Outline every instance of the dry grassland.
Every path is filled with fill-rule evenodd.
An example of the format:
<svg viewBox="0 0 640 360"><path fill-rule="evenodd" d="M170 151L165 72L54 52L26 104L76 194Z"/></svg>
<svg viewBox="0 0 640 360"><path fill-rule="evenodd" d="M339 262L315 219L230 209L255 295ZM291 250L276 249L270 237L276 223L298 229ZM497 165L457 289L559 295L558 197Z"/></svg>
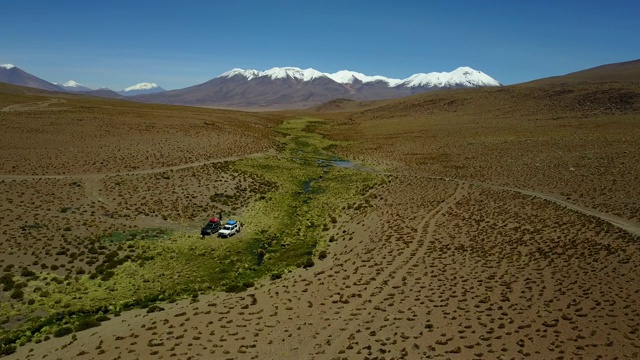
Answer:
<svg viewBox="0 0 640 360"><path fill-rule="evenodd" d="M211 195L214 209L238 213L258 224L269 224L270 215L291 207L291 218L304 219L305 225L281 242L294 247L296 243L319 235L313 266L285 270L239 293L201 292L193 297L115 314L96 328L26 344L9 358L158 359L370 359L475 358L498 359L638 358L640 354L640 284L639 221L640 89L623 83L447 91L363 106L348 103L348 111L339 111L340 102L330 104L330 111L296 114L326 119L326 124L307 122L305 129L343 142L329 142L304 135L294 121L278 128L290 137L276 145L275 134L263 124L274 124L295 114L266 115L233 113L265 143L252 141L221 157L273 151L275 156L139 174L114 174L101 177L5 180L2 194L12 201L3 210L4 261L32 269L45 264L72 262L65 267L75 269L78 261L69 253L82 251L86 234L97 233L105 220L111 229L135 228L146 217L165 227L195 229L189 222L205 216ZM338 156L356 161L361 166L332 170L304 167L323 153L318 149L330 149ZM268 190L276 185L284 195L289 186L306 186L287 201ZM174 133L178 144L200 132L188 132L190 125ZM189 156L188 152L153 166L177 166ZM30 226L43 210L58 220ZM79 161L79 169L66 168L67 173L80 174L91 166ZM129 169L112 165L115 172L125 172ZM319 230L313 226L321 219L326 222ZM239 180L232 176L238 169L244 174ZM20 302L4 292L5 301ZM68 247L66 254L57 255L61 247ZM13 317L4 328L21 320ZM21 269L9 269L18 278Z"/></svg>

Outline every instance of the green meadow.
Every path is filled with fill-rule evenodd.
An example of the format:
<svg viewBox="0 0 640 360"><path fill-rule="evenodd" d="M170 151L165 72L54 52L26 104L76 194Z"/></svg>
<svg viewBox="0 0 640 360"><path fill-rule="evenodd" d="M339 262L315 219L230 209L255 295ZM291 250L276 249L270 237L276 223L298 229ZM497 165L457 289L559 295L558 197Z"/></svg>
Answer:
<svg viewBox="0 0 640 360"><path fill-rule="evenodd" d="M314 133L313 128L325 126L321 121L310 119L296 119L284 122L277 130L282 136L278 153L272 156L241 159L230 166L229 171L257 175L270 185L268 193L256 194L255 201L231 216L245 225L240 234L228 239L209 237L202 239L196 231L187 233L158 228L116 232L87 239L87 252L101 254L102 262L92 271L60 277L48 271L35 272L18 277L4 276L2 282L16 288L11 295L16 301L1 304L0 313L5 324L13 324L12 330L3 330L0 352L10 352L18 345L31 341L40 341L93 327L125 310L136 308L160 309L162 303L190 297L196 301L198 295L212 291L240 292L249 289L259 280L272 281L295 269L312 267L327 256L327 242L335 240L329 235L347 209L362 206L363 196L381 182L381 177L372 173L332 166L330 162L338 159L328 150L338 144Z"/></svg>

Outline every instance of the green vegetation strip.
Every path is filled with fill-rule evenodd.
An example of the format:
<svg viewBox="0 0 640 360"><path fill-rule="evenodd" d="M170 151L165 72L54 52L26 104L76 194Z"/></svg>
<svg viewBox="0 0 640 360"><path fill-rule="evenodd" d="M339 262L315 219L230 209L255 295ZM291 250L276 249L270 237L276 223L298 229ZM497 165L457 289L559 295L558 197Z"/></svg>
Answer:
<svg viewBox="0 0 640 360"><path fill-rule="evenodd" d="M2 304L0 310L6 322L12 322L17 318L30 318L12 330L3 330L0 339L0 355L15 351L15 346L97 326L111 315L117 316L123 310L142 307L154 312L162 309L157 303L191 296L196 301L199 294L209 291L241 292L253 286L255 280L267 277L277 279L294 268L314 266L314 259L326 257L327 231L333 227L344 209L362 202L363 195L381 180L373 174L329 166L329 162L336 159L328 151L335 143L308 131L324 124L311 119L298 119L285 122L277 129L284 135L278 156L244 159L235 163L229 170L255 174L274 184L272 191L265 194L256 194L256 200L236 218L247 225L241 234L229 239L201 238L196 234L179 233L161 229L147 229L124 233L114 233L88 240L87 252L102 254L102 262L92 271L62 278L48 272L32 273L20 289L20 301ZM39 318L32 314L49 314Z"/></svg>

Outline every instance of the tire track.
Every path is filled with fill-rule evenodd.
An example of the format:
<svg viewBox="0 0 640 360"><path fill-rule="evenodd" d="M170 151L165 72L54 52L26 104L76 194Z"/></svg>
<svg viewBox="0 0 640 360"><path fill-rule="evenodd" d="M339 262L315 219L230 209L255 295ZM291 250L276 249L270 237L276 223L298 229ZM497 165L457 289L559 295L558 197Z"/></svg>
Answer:
<svg viewBox="0 0 640 360"><path fill-rule="evenodd" d="M409 254L402 256L399 263L390 271L384 275L384 279L376 288L380 290L371 294L372 297L376 297L389 285L389 281L395 279L397 273L416 260L416 256L420 251L424 249L427 242L423 236L426 224L430 224L427 228L427 234L426 238L429 239L433 232L436 220L440 218L442 214L463 197L468 192L468 185L464 184L458 184L454 193L428 213L419 224L414 239L415 246L411 249L409 249Z"/></svg>
<svg viewBox="0 0 640 360"><path fill-rule="evenodd" d="M255 153L243 156L236 156L198 162L158 168L119 172L88 174L42 175L0 175L0 180L12 181L21 180L54 179L80 178L83 179L100 179L109 176L116 176L137 175L159 173L167 171L178 170L201 166L216 163L228 161L235 161L247 158L254 158L269 155L266 153Z"/></svg>
<svg viewBox="0 0 640 360"><path fill-rule="evenodd" d="M376 283L368 287L361 293L363 300L358 302L351 302L345 305L341 312L345 313L370 312L378 306L381 295L386 295L399 280L398 274L404 269L417 261L420 253L424 251L436 227L437 222L447 210L467 194L469 184L457 184L455 192L426 214L419 223L410 248L404 250L402 254L394 259L394 266L386 266L386 270L377 276ZM328 339L337 334L353 334L357 329L364 328L364 323L368 320L363 318L351 321L338 319L316 335L320 339ZM336 337L334 341L311 344L304 353L311 358L315 357L315 352L321 349L329 353L337 353L348 345L350 339L346 335Z"/></svg>
<svg viewBox="0 0 640 360"><path fill-rule="evenodd" d="M536 197L545 200L553 202L568 209L601 219L635 236L640 237L640 223L611 214L602 212L588 207L570 202L555 194L546 193L506 186L497 185L489 183L445 177L435 176L422 176L425 178L437 180L442 180L455 182L459 184L463 184L479 186L497 190L516 192L525 195ZM383 173L386 174L400 176L409 176L405 174Z"/></svg>
<svg viewBox="0 0 640 360"><path fill-rule="evenodd" d="M57 108L49 109L48 106L52 104L60 103L64 103L67 101L63 99L52 98L47 101L30 103L10 105L5 107L0 111L5 112L18 112L22 111L43 110L59 110L70 109L66 107L64 108Z"/></svg>

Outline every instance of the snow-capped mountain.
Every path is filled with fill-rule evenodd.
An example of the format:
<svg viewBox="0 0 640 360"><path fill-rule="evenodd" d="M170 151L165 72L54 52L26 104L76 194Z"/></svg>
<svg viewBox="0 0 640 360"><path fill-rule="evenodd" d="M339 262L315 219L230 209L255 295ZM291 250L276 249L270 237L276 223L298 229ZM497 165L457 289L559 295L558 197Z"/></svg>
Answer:
<svg viewBox="0 0 640 360"><path fill-rule="evenodd" d="M496 80L480 71L475 70L469 67L460 67L451 72L434 72L426 74L423 73L415 74L404 80L399 84L410 87L468 87L493 86L500 86L501 84Z"/></svg>
<svg viewBox="0 0 640 360"><path fill-rule="evenodd" d="M323 73L311 68L305 70L294 67L277 67L266 71L250 70L245 70L236 68L222 74L218 77L223 77L230 78L234 76L242 76L250 80L262 77L267 77L273 80L287 78L297 79L303 81L311 81L321 77L325 77L333 80L341 84L352 84L355 80L364 83L381 82L386 83L388 87L404 86L409 87L458 87L501 86L498 81L480 71L475 70L469 67L460 67L451 72L443 72L421 73L415 74L403 80L379 76L370 76L357 72L346 70L339 71L335 73Z"/></svg>
<svg viewBox="0 0 640 360"><path fill-rule="evenodd" d="M168 91L162 93L136 96L136 100L151 102L198 106L215 106L233 108L275 109L300 108L316 105L338 98L344 98L362 101L401 97L445 88L499 86L499 82L480 71L467 67L461 67L451 72L416 74L404 79L396 79L378 75L372 76L353 71L345 70L334 73L324 73L310 68L305 70L295 67L276 67L265 71L237 69L230 70L207 82L183 89Z"/></svg>
<svg viewBox="0 0 640 360"><path fill-rule="evenodd" d="M338 98L343 98L361 101L395 98L446 88L500 86L499 82L480 71L467 67L460 67L450 72L436 72L415 74L405 79L398 79L378 75L372 76L349 70L344 70L333 73L325 73L311 68L305 69L294 67L276 67L263 71L236 68L226 72L213 79L201 84L182 89L167 91L154 83L140 83L117 92L103 89L91 90L72 80L62 85L55 85L33 76L10 64L0 65L0 81L20 85L56 91L70 91L88 95L110 97L126 96L138 101L197 106L208 106L247 109L285 109L302 108L320 104Z"/></svg>
<svg viewBox="0 0 640 360"><path fill-rule="evenodd" d="M89 91L93 90L83 85L72 80L69 81L63 84L59 84L55 83L54 84L68 91L75 92L85 91Z"/></svg>
<svg viewBox="0 0 640 360"><path fill-rule="evenodd" d="M63 91L63 89L47 81L30 74L11 64L0 65L0 82L29 87L55 91Z"/></svg>
<svg viewBox="0 0 640 360"><path fill-rule="evenodd" d="M117 92L121 95L126 96L133 96L137 95L157 93L167 91L155 83L150 83L144 82L146 83L140 83L126 88Z"/></svg>

